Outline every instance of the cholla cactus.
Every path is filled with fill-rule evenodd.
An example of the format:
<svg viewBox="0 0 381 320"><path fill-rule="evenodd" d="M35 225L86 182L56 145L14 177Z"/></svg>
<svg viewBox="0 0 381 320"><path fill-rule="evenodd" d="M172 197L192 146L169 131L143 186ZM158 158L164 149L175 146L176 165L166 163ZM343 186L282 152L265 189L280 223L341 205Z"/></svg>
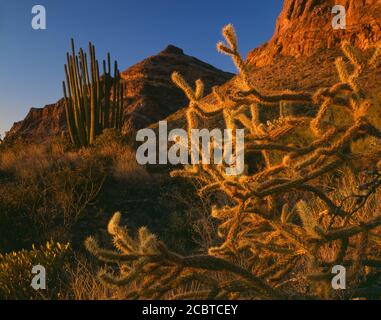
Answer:
<svg viewBox="0 0 381 320"><path fill-rule="evenodd" d="M205 273L205 270L212 270L216 271L228 269L244 280L241 285L247 286L249 290L258 290L265 296L282 298L272 288L240 267L219 258L208 256L196 256L184 257L168 250L166 246L144 227L139 229L137 238L133 238L129 235L126 228L120 226L121 213L115 213L108 226L108 232L112 236L114 245L117 251L101 249L94 238L88 238L85 243L87 249L99 260L110 263L118 263L120 267L120 277L101 270L98 275L100 279L109 285L118 287L123 286L136 287L136 291L131 289L127 297L135 299L142 298L152 298L159 299L175 288L194 280L205 284L208 289L200 293L194 293L197 298L213 298L223 291L225 287L234 287L238 285L233 282L220 284Z"/></svg>
<svg viewBox="0 0 381 320"><path fill-rule="evenodd" d="M202 98L202 85L199 80L194 91L178 73L173 74L173 81L184 91L191 102L187 113L188 129L197 127L199 118L208 119L218 116L224 120L223 128L246 128L245 145L246 151L262 154L264 165L251 175L227 176L220 165L193 165L171 174L196 179L204 185L199 192L206 193L220 192L226 196L225 207L214 207L211 214L219 222L218 233L222 243L209 249L209 255L185 257L172 253L152 235L147 233L149 252L140 250L142 239L132 241L120 227L108 229L114 237L114 244L124 253L120 255L98 249L93 240L88 240L88 249L103 260L127 265L125 278L120 279L102 276L105 281L116 285L125 284L124 279L138 279L143 283L133 295L137 298L165 297L168 292L192 281L200 283L202 289L185 297L232 299L237 298L251 299L318 298L344 298L381 296L381 289L376 285L381 279L379 254L381 250L377 227L381 226L381 217L376 211L366 215L361 214L361 209L381 185L379 172L374 173L373 180L362 187L368 193L358 196L350 205L346 204L347 198L341 199L325 186L323 181L354 160L351 144L367 137L381 138L381 132L368 121L369 112L373 106L372 101L359 80L365 68L374 67L380 54L380 45L369 61L347 43L342 44L345 57L337 59L336 64L340 82L329 88L321 88L314 94L285 91L270 95L261 94L250 81L250 71L238 52L237 39L231 24L223 29L227 45L220 43L218 49L232 57L240 73L237 88L229 88L231 93L225 93L219 88L214 88L215 104L205 102ZM339 294L330 287L331 271L333 266L342 264L348 268L348 290ZM316 109L316 115L312 117L285 116L281 109L285 102L302 103ZM280 118L263 124L259 115L259 107L279 109ZM340 108L348 113L348 123L339 123L327 116ZM291 143L296 131L303 129L309 140L305 145ZM231 280L221 283L215 275L221 273L229 274ZM121 244L125 242L129 244L127 252ZM119 221L119 215L111 221ZM348 68L348 63L352 64L354 68Z"/></svg>

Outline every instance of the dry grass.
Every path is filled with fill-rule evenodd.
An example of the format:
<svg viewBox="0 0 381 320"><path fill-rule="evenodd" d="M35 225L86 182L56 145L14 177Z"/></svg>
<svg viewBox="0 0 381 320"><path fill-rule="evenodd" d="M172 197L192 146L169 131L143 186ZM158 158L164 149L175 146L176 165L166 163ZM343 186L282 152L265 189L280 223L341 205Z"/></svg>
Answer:
<svg viewBox="0 0 381 320"><path fill-rule="evenodd" d="M112 295L110 290L101 283L96 276L96 273L94 269L91 264L80 258L76 260L75 266L70 270L70 275L69 290L65 299L82 300L108 300L112 299Z"/></svg>
<svg viewBox="0 0 381 320"><path fill-rule="evenodd" d="M195 245L192 239L201 243L208 237L207 230L195 232L192 228L207 228L200 213L203 206L206 220L207 204L198 203L190 185L183 189L183 183L175 183L164 175L158 174L152 175L143 167L137 164L134 151L122 138L107 132L99 138L93 148L73 149L60 139L44 144L32 144L20 143L2 146L0 152L0 252L3 253L45 243L47 240L71 242L76 258L71 263L70 278L61 292L60 299L92 300L125 299L126 290L111 290L99 282L91 262L83 254L83 242L85 237L96 231L102 237L103 227L116 206L129 214L129 220L154 226L166 241L183 250ZM172 196L185 200L174 204Z"/></svg>
<svg viewBox="0 0 381 320"><path fill-rule="evenodd" d="M19 143L11 146L3 147L0 153L0 226L3 236L0 242L0 249L5 251L22 248L31 244L43 242L52 238L58 241L67 241L72 239L73 230L80 221L90 215L89 209L95 206L106 179L118 181L122 184L132 184L150 178L144 168L137 165L132 149L120 140L108 139L109 143L101 144L96 147L77 150L70 149L66 143L60 139L44 144L33 144Z"/></svg>

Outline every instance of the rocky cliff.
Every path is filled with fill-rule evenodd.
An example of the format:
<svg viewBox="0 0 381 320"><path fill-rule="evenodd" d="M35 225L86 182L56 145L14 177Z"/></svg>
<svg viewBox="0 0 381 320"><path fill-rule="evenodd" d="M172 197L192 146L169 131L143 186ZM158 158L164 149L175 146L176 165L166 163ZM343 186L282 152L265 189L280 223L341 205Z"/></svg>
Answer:
<svg viewBox="0 0 381 320"><path fill-rule="evenodd" d="M272 39L263 46L252 51L248 56L249 63L256 66L262 66L273 62L274 58L279 56L304 57L308 57L320 50L337 48L343 40L349 40L357 47L361 49L367 49L372 47L376 41L381 40L381 0L285 0L282 11L278 19L275 32ZM346 30L339 29L335 30L332 26L332 21L335 16L332 12L332 8L336 5L341 5L345 7L346 11Z"/></svg>
<svg viewBox="0 0 381 320"><path fill-rule="evenodd" d="M66 119L64 109L63 98L56 103L47 105L42 108L31 108L28 114L22 121L16 122L6 134L5 141L10 142L20 139L25 140L32 140L38 142L48 140L49 138L61 135L66 129Z"/></svg>
<svg viewBox="0 0 381 320"><path fill-rule="evenodd" d="M232 78L233 74L222 71L206 63L185 54L182 49L169 45L165 50L140 62L124 71L121 75L126 87L123 115L123 132L128 133L134 130L142 128L165 118L178 110L186 104L187 100L183 92L173 85L170 76L173 71L177 70L193 81L202 78L206 85L206 92L210 92L212 86L222 84ZM24 120L15 123L4 139L11 142L18 139L29 140L40 142L61 134L66 130L66 122L63 104L61 100L56 103L48 105L42 108L32 108Z"/></svg>
<svg viewBox="0 0 381 320"><path fill-rule="evenodd" d="M381 41L381 0L285 0L282 11L279 16L273 37L262 46L253 50L248 54L247 61L252 82L262 93L269 93L288 89L298 91L315 92L318 88L331 86L339 81L335 65L335 59L342 54L340 47L343 40L347 40L367 54L371 54L374 50L374 46ZM361 80L363 84L368 90L379 92L381 87L381 66L375 70L367 70ZM335 30L332 26L333 17L332 8L339 4L346 8L346 30ZM180 110L168 118L171 127L178 127L184 125L185 121L184 110ZM220 87L220 92L231 91L235 86L235 78ZM204 97L208 103L214 103L214 95ZM297 112L304 113L305 109Z"/></svg>

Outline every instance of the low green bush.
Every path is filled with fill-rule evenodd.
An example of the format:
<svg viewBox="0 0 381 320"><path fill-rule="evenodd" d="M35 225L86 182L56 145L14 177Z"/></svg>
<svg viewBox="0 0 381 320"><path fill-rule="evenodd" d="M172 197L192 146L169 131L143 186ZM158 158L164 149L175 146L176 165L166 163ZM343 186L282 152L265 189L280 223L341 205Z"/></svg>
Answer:
<svg viewBox="0 0 381 320"><path fill-rule="evenodd" d="M0 255L0 300L26 300L49 299L58 299L62 297L62 286L67 273L65 271L68 266L71 251L69 244L61 244L57 242L50 241L39 248L32 246L32 250L23 250ZM32 273L32 268L37 265L42 265L46 270L46 290L35 290L31 285L33 277L37 275Z"/></svg>

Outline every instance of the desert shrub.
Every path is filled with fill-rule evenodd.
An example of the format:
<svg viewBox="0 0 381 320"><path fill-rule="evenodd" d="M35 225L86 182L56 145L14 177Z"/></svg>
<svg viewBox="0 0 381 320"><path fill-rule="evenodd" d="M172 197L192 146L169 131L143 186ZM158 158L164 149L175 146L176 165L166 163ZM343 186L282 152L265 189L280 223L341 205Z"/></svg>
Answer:
<svg viewBox="0 0 381 320"><path fill-rule="evenodd" d="M24 181L29 180L29 181L37 179L43 172L45 172L52 163L55 158L59 157L62 153L53 155L48 149L46 145L38 144L32 144L32 145L21 142L8 148L1 153L0 164L0 168L3 173L7 173L8 175L12 175L16 178Z"/></svg>
<svg viewBox="0 0 381 320"><path fill-rule="evenodd" d="M102 148L110 146L113 147L113 146L117 146L125 142L125 139L119 131L115 129L109 128L108 129L104 129L101 134L97 137L96 137L94 146L98 148Z"/></svg>
<svg viewBox="0 0 381 320"><path fill-rule="evenodd" d="M91 206L101 190L106 174L106 161L100 157L85 149L77 151L67 151L62 145L42 144L17 144L5 149L0 155L0 170L2 174L0 181L0 228L2 236L0 240L0 247L2 251L16 250L28 246L32 243L41 243L50 239L65 240L70 240L72 236L72 229L79 219L84 216L87 207Z"/></svg>
<svg viewBox="0 0 381 320"><path fill-rule="evenodd" d="M222 114L223 120L221 127L229 129L245 128L245 152L257 152L264 161L253 173L234 176L225 174L226 166L219 164L202 165L196 164L174 172L173 176L191 178L201 183L200 193L222 194L225 200L216 202L211 214L218 223L219 244L210 247L207 255L184 256L175 253L146 228L140 228L136 236L120 224L121 215L116 213L107 226L116 250L101 249L95 239L89 238L86 242L87 249L103 262L119 264L119 274L102 271L99 276L105 283L115 287L131 288L129 298L162 298L174 296L172 291L191 286L195 291L187 291L182 297L217 299L346 299L362 297L369 298L380 297L381 266L379 232L381 221L377 203L381 181L381 172L374 161L367 161L362 152L354 153L354 143L369 137L381 139L381 130L368 118L375 106L370 94L363 89L359 77L365 69L377 66L381 50L376 50L370 61L348 43L342 45L344 56L335 60L340 82L329 88L320 88L315 93L287 91L266 95L258 91L251 81L249 70L239 53L234 28L230 25L222 30L227 43L218 43L218 50L232 57L240 73L234 84L226 90L215 88L214 99L203 100L203 83L198 79L195 90L177 73L173 73L173 80L185 93L191 102L186 112L188 130L198 128L203 121L209 121ZM317 112L313 115L297 116L280 114L277 119L265 123L261 122L260 107L281 109L284 102L304 105ZM347 268L347 290L337 291L331 287L332 269L337 264ZM296 143L292 139L294 132L299 130L309 135L301 134ZM335 115L338 110L346 113L345 121ZM222 273L227 281L218 281ZM344 188L343 183L352 185Z"/></svg>
<svg viewBox="0 0 381 320"><path fill-rule="evenodd" d="M0 242L0 251L17 250L27 246L34 242L38 242L41 238L41 224L34 222L33 215L33 206L38 200L38 188L35 186L27 185L15 182L3 182L0 186L0 231L1 235Z"/></svg>
<svg viewBox="0 0 381 320"><path fill-rule="evenodd" d="M113 170L112 174L115 179L131 183L129 184L146 183L151 180L150 175L145 168L137 163L134 150L127 146L123 146L125 147L120 148L113 158Z"/></svg>
<svg viewBox="0 0 381 320"><path fill-rule="evenodd" d="M0 254L0 300L55 299L60 298L63 294L63 288L60 286L65 282L66 270L70 255L70 248L69 244L62 244L49 241L45 245L38 248L34 247L30 250L23 250L6 254ZM42 265L46 270L46 290L35 290L31 285L32 280L35 275L32 272L32 268L37 265Z"/></svg>
<svg viewBox="0 0 381 320"><path fill-rule="evenodd" d="M122 136L116 129L105 129L102 134L98 136L95 142L96 153L103 157L108 158L111 162L110 166L111 168L110 176L118 180L132 184L141 183L150 179L150 176L145 168L137 163L134 149L128 144L124 136Z"/></svg>
<svg viewBox="0 0 381 320"><path fill-rule="evenodd" d="M43 183L48 188L46 196L43 197L45 201L49 199L51 202L47 208L55 208L58 213L63 219L63 225L69 227L73 224L80 218L84 211L95 199L101 190L105 177L105 170L102 166L101 162L94 159L90 158L85 161L80 161L77 163L64 163L47 174L46 179Z"/></svg>
<svg viewBox="0 0 381 320"><path fill-rule="evenodd" d="M111 290L100 281L97 276L96 268L92 262L87 261L87 259L81 256L75 255L74 261L71 266L67 271L67 277L68 277L66 285L67 290L63 293L66 295L62 297L62 299L69 300L102 300L119 299L115 296L115 292Z"/></svg>
<svg viewBox="0 0 381 320"><path fill-rule="evenodd" d="M196 192L200 185L195 183L185 186L183 180L177 179L175 182L176 187L163 194L163 202L171 203L175 206L169 210L168 217L165 217L164 231L160 233L161 239L177 252L183 253L196 251L204 253L208 252L209 247L213 246L218 242L217 231L217 226L214 220L210 215L210 211L216 198L209 195L201 195Z"/></svg>

